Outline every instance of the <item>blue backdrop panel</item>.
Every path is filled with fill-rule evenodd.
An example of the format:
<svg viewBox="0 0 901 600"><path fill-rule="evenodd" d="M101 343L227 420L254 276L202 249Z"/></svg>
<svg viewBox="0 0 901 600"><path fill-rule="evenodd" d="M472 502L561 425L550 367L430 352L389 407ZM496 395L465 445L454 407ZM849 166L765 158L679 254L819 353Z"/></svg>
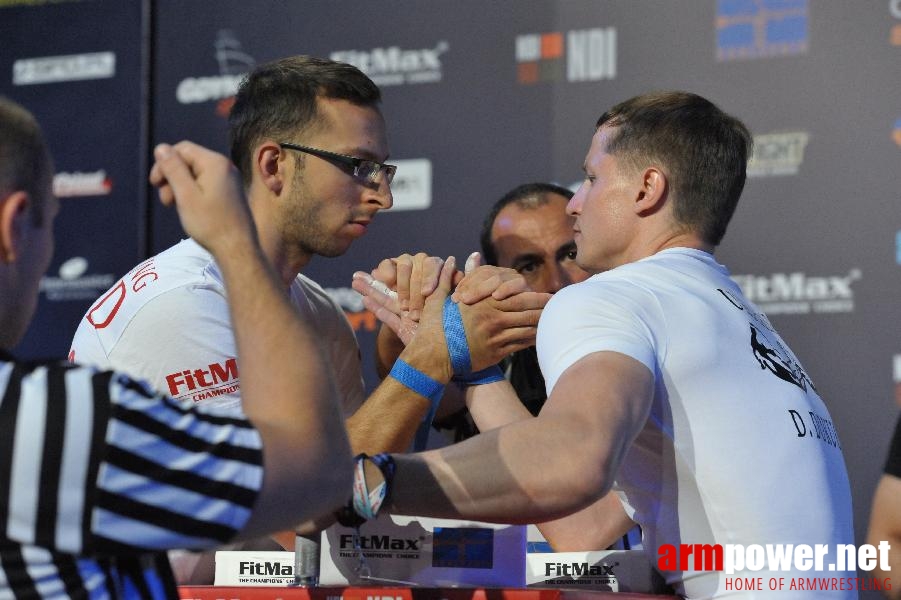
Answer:
<svg viewBox="0 0 901 600"><path fill-rule="evenodd" d="M0 8L0 92L29 108L41 122L57 168L54 187L62 206L56 225L56 248L52 264L41 284L42 289L34 325L16 351L24 357L65 356L77 323L91 303L144 254L145 143L143 139L142 2L101 1L60 3Z"/></svg>

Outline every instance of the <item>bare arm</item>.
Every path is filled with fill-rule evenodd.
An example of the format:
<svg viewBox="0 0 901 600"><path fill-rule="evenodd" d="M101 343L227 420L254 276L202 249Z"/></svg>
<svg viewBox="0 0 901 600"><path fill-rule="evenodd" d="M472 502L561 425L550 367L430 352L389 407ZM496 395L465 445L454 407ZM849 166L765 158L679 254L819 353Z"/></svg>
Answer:
<svg viewBox="0 0 901 600"><path fill-rule="evenodd" d="M514 422L453 446L420 454L395 457L398 465L390 511L395 513L516 523L540 522L564 517L590 505L608 492L624 454L647 418L653 393L653 376L644 365L629 357L615 352L596 352L582 358L563 373L539 417Z"/></svg>
<svg viewBox="0 0 901 600"><path fill-rule="evenodd" d="M280 281L263 257L234 167L225 157L184 141L174 147L159 146L150 179L159 188L163 204L175 202L184 230L216 257L226 285L241 367L243 410L259 432L263 441L265 471L263 485L252 515L241 533L242 537L258 536L326 512L344 501L350 486L350 459L348 443L329 371L308 325L300 319L285 296ZM299 366L295 356L309 357Z"/></svg>
<svg viewBox="0 0 901 600"><path fill-rule="evenodd" d="M901 496L901 478L896 477L885 473L881 478L875 493L872 506L867 537L867 543L876 546L882 541L887 541L890 546L888 561L890 570L884 570L880 560L875 570L871 573L873 577L882 578L892 578L893 583L892 590L883 590L886 597L895 600L901 599L901 588L898 584L899 580L898 572L901 568L901 505L898 500Z"/></svg>

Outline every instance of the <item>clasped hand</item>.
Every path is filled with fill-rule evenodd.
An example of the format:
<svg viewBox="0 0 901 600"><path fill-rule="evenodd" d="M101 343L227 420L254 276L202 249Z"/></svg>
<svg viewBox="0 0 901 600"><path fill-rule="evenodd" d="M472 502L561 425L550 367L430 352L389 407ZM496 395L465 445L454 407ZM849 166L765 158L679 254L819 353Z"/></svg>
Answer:
<svg viewBox="0 0 901 600"><path fill-rule="evenodd" d="M538 319L551 294L532 292L522 276L514 270L491 266L481 266L478 252L467 258L463 273L454 269L452 300L457 303L466 333L473 370L479 370L497 363L508 354L534 344ZM419 332L432 337L438 335L432 331L443 331L440 320L447 292L438 285L442 270L453 266L453 258L444 259L419 253L383 260L371 273L357 272L353 278L353 288L363 296L364 305L405 345L411 344ZM390 365L397 356L381 358ZM446 349L442 338L440 345Z"/></svg>

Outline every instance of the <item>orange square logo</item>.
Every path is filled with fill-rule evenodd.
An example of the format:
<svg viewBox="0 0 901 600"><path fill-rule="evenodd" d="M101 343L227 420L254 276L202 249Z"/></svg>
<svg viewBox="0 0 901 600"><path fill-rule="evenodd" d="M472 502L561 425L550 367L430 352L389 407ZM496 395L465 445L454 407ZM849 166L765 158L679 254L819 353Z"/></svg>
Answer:
<svg viewBox="0 0 901 600"><path fill-rule="evenodd" d="M533 62L526 63L521 63L517 65L518 77L518 82L529 84L538 82L538 76L539 72L537 63Z"/></svg>
<svg viewBox="0 0 901 600"><path fill-rule="evenodd" d="M542 34L541 39L541 59L547 59L558 58L563 56L563 34L560 32L555 32L553 33Z"/></svg>

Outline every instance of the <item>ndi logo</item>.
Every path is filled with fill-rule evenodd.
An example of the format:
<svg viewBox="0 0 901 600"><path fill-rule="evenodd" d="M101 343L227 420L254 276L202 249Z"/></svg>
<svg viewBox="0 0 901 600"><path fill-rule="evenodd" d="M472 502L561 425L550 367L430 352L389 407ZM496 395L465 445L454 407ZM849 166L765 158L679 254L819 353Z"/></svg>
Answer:
<svg viewBox="0 0 901 600"><path fill-rule="evenodd" d="M515 43L515 56L517 64L517 78L520 84L531 84L540 82L565 80L571 82L595 81L615 78L617 74L617 30L613 27L567 31L564 37L564 32L553 32L537 34L526 34L517 36Z"/></svg>
<svg viewBox="0 0 901 600"><path fill-rule="evenodd" d="M808 0L781 0L777 2L750 2L738 0L717 0L716 28L717 36L716 48L718 61L764 58L802 54L808 50Z"/></svg>
<svg viewBox="0 0 901 600"><path fill-rule="evenodd" d="M754 143L753 152L747 167L747 175L751 177L789 175L797 174L803 161L805 149L809 138L809 133L802 131L775 133L758 135L754 136Z"/></svg>

